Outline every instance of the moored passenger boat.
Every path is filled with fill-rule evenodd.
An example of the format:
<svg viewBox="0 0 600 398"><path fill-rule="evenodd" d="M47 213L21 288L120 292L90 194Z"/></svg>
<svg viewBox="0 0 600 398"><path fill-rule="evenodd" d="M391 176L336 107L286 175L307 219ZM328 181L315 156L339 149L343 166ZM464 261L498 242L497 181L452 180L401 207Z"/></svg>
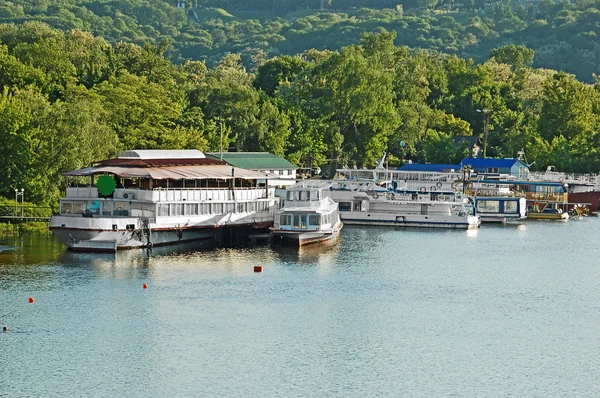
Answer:
<svg viewBox="0 0 600 398"><path fill-rule="evenodd" d="M229 166L219 160L206 158L202 152L194 150L169 151L155 150L134 150L122 152L117 159L103 160L97 165L64 174L76 178L90 178L90 184L84 187L76 186L67 188L66 196L60 200L60 213L51 218L50 228L57 237L71 249L85 251L113 251L122 249L139 248L193 241L210 241L217 245L239 239L261 228L271 227L278 200L274 195L274 188L269 188L263 173Z"/></svg>
<svg viewBox="0 0 600 398"><path fill-rule="evenodd" d="M511 197L488 197L474 196L474 205L476 214L480 217L482 222L490 222L503 223L511 221L517 221L527 219L527 206L525 198Z"/></svg>
<svg viewBox="0 0 600 398"><path fill-rule="evenodd" d="M338 204L342 221L348 225L404 226L411 227L446 228L457 229L477 229L481 223L480 217L474 214L472 205L466 197L459 193L449 193L429 192L425 190L412 191L406 190L400 191L394 188L394 182L387 183L383 186L374 183L359 185L354 185L350 190L346 182L341 182L333 187L332 197Z"/></svg>
<svg viewBox="0 0 600 398"><path fill-rule="evenodd" d="M286 189L282 208L276 212L274 224L272 231L274 235L284 241L290 242L300 246L332 240L338 237L343 225L340 219L337 204L330 198L330 191L331 183L319 181L312 181L308 180L296 184Z"/></svg>

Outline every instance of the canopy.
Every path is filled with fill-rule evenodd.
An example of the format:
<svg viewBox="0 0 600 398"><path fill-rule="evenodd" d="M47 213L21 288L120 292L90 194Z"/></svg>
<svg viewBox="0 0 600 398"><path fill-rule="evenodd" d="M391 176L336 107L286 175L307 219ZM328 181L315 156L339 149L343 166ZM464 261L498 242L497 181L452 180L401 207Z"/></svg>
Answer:
<svg viewBox="0 0 600 398"><path fill-rule="evenodd" d="M144 167L95 166L64 173L65 176L86 176L102 174L113 174L118 177L123 178L171 179L230 179L234 178L251 179L264 179L269 178L267 174L255 171L223 165L191 165L187 166Z"/></svg>

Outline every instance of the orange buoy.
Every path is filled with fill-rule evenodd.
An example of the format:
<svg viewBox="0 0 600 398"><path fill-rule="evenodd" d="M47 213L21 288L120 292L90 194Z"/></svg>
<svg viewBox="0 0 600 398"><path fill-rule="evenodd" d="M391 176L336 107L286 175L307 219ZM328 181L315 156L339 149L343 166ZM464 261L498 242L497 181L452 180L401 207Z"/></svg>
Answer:
<svg viewBox="0 0 600 398"><path fill-rule="evenodd" d="M145 282L143 285L143 289L147 289L148 287L148 286Z"/></svg>
<svg viewBox="0 0 600 398"><path fill-rule="evenodd" d="M254 266L254 272L259 273L263 271L263 266L259 265L258 266Z"/></svg>
<svg viewBox="0 0 600 398"><path fill-rule="evenodd" d="M30 303L34 303L34 298L33 297L29 297L28 302Z"/></svg>

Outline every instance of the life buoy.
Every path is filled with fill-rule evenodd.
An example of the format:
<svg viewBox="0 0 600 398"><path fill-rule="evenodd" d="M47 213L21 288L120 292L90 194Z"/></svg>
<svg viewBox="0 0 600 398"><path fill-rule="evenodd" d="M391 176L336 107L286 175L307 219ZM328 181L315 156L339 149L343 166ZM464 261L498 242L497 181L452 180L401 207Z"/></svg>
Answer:
<svg viewBox="0 0 600 398"><path fill-rule="evenodd" d="M458 185L457 183L453 183L452 182L451 187L453 190L456 189L457 189Z"/></svg>
<svg viewBox="0 0 600 398"><path fill-rule="evenodd" d="M374 199L378 199L379 196L377 192L374 192L373 195L372 195Z"/></svg>
<svg viewBox="0 0 600 398"><path fill-rule="evenodd" d="M436 187L435 186L431 186L430 189L430 191L435 192L436 191Z"/></svg>
<svg viewBox="0 0 600 398"><path fill-rule="evenodd" d="M123 198L127 199L129 197L128 193L124 193L123 196Z"/></svg>
<svg viewBox="0 0 600 398"><path fill-rule="evenodd" d="M443 184L441 182L437 182L436 185L437 188L441 188Z"/></svg>
<svg viewBox="0 0 600 398"><path fill-rule="evenodd" d="M424 193L425 191L426 193L426 187L421 187L420 190L420 192Z"/></svg>

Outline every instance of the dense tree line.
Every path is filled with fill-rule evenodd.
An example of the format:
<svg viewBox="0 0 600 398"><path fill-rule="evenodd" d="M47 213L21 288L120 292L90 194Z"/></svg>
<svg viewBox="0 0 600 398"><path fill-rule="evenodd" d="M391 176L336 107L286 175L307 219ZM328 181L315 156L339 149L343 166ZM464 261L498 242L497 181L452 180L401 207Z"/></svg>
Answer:
<svg viewBox="0 0 600 398"><path fill-rule="evenodd" d="M92 32L114 44L123 41L142 45L146 43L171 43L166 55L177 64L189 60L205 60L209 66L215 66L228 53L239 53L246 67L272 56L294 55L313 48L320 50L336 50L352 44L358 44L363 34L375 31L380 27L398 32L395 45L438 51L484 62L493 49L509 44L519 44L535 50L534 66L564 71L574 74L581 80L592 82L595 74L600 75L600 0L557 1L543 0L538 3L512 3L508 0L488 2L481 0L466 0L458 3L452 0L328 0L324 2L327 12L318 12L321 0L187 0L187 10L176 9L176 0L13 0L0 4L0 22L21 24L28 21L41 21L64 31L74 29Z"/></svg>
<svg viewBox="0 0 600 398"><path fill-rule="evenodd" d="M481 134L483 124L481 109L490 109L490 136L487 150L488 156L513 156L523 148L539 168L551 164L565 171L600 171L599 136L600 95L597 86L585 84L565 73L531 68L534 51L521 46L508 45L494 51L492 59L480 64L456 56L395 46L395 32L365 33L359 45L350 45L338 51L309 50L296 56L281 56L258 63L252 74L241 63L240 54L228 54L212 68L199 60L175 64L164 57L167 47L121 43L112 45L104 39L76 29L65 32L36 21L21 25L0 25L0 151L4 154L0 160L0 195L10 197L16 187L25 188L29 199L54 205L65 184L61 172L87 166L96 160L113 156L124 148L196 148L202 150L218 150L222 134L226 149L245 151L267 151L284 156L298 165L309 159L318 164L353 164L372 166L386 149L395 165L403 158L421 162L455 162L469 153L466 144L454 138Z"/></svg>

